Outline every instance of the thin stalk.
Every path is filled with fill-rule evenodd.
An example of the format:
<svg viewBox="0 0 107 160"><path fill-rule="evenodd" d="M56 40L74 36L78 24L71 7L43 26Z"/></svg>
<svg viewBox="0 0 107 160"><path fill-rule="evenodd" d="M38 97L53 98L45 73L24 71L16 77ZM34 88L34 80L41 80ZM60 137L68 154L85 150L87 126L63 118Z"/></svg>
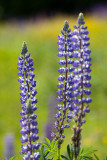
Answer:
<svg viewBox="0 0 107 160"><path fill-rule="evenodd" d="M58 160L60 160L60 148L58 148Z"/></svg>

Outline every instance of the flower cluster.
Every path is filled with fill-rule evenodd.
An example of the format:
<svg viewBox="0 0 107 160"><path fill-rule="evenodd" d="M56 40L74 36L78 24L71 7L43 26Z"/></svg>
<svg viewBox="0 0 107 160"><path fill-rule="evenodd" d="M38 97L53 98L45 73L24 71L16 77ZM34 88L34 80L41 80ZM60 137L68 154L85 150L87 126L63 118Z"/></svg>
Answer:
<svg viewBox="0 0 107 160"><path fill-rule="evenodd" d="M76 86L75 88L73 101L72 106L76 107L75 108L74 113L75 113L74 118L74 122L77 124L73 126L74 135L72 136L73 146L73 151L76 157L78 156L80 149L81 142L81 138L82 124L85 123L85 119L84 118L86 113L90 112L88 105L92 100L89 96L91 93L92 92L88 89L92 86L91 85L89 81L91 80L91 76L89 74L91 71L90 67L91 65L90 61L91 61L90 55L91 51L87 47L91 44L89 43L88 42L89 39L88 34L87 27L84 26L85 23L84 18L82 13L80 13L78 19L77 24L78 22L78 26L74 25L73 38L74 36L77 40L76 44L77 44L74 52L76 52L78 56L77 57L79 60L79 64L78 68L75 69L73 73L74 75L75 82L74 86Z"/></svg>
<svg viewBox="0 0 107 160"><path fill-rule="evenodd" d="M82 13L80 13L77 22L78 26L74 25L74 30L72 33L67 21L65 21L63 28L61 31L61 35L58 36L59 41L56 43L59 45L58 49L59 53L56 55L61 58L58 63L61 67L58 70L59 74L58 81L59 81L57 87L58 87L57 94L58 95L57 100L57 105L56 107L58 112L55 116L56 120L54 126L57 131L57 133L52 132L51 136L55 137L56 142L58 139L58 159L60 159L60 149L65 137L64 132L64 128L70 128L70 124L71 120L74 121L74 126L72 127L73 131L71 150L73 153L76 160L80 152L81 144L81 137L82 125L86 122L85 117L86 113L90 112L89 105L92 101L90 97L91 92L89 88L91 87L90 81L91 79L90 73L91 71L90 67L91 65L91 60L90 55L91 51L87 48L90 45L89 40L87 28L84 24L85 24L84 18ZM41 157L38 151L40 144L36 142L39 138L38 133L37 122L36 120L37 116L34 112L37 108L36 106L37 100L35 97L37 93L36 86L36 82L34 79L35 75L33 72L34 69L33 64L33 60L28 52L27 47L25 42L21 51L21 55L19 58L18 67L17 67L19 71L18 74L20 76L18 80L21 84L20 87L21 91L20 95L21 95L20 101L22 105L21 117L20 124L22 128L20 132L22 135L21 139L21 143L25 143L26 144L21 146L21 154L24 154L23 160L37 160ZM49 130L46 131L50 137ZM48 129L51 128L49 123Z"/></svg>
<svg viewBox="0 0 107 160"><path fill-rule="evenodd" d="M35 75L32 71L34 70L33 64L33 60L30 56L30 53L26 53L28 52L27 47L25 41L21 51L21 56L17 58L19 59L18 64L17 62L18 67L17 67L19 71L18 74L20 76L18 80L21 84L20 86L21 92L20 94L22 98L20 98L20 101L22 105L21 117L20 124L22 128L20 132L22 135L21 139L21 143L25 143L25 145L22 145L20 154L24 154L23 159L24 160L37 160L41 157L40 156L39 152L34 152L34 151L39 149L40 144L37 142L36 142L39 138L38 133L37 122L36 120L37 116L34 112L37 108L36 106L37 100L35 97L36 93L37 95L37 90L35 89L36 83L36 82L34 79Z"/></svg>
<svg viewBox="0 0 107 160"><path fill-rule="evenodd" d="M57 84L58 89L57 93L58 95L58 99L57 97L58 104L56 107L58 111L58 112L55 117L56 118L55 127L57 130L58 134L54 134L54 135L59 141L59 147L63 141L63 138L65 138L64 132L64 128L69 128L70 126L69 124L72 118L71 111L72 111L71 102L72 97L71 93L72 87L70 87L73 83L72 79L74 78L74 75L72 74L74 70L74 67L78 67L79 63L79 61L75 60L73 60L73 58L75 55L73 54L74 48L75 48L77 44L76 43L74 44L73 42L77 41L75 37L74 38L72 32L71 34L71 29L69 29L69 25L67 21L66 21L64 25L62 31L61 29L61 34L62 35L58 36L59 41L58 42L59 47L58 48L59 52L57 55L62 58L59 62L59 65L64 65L58 71L60 74L58 78L59 82L58 86Z"/></svg>
<svg viewBox="0 0 107 160"><path fill-rule="evenodd" d="M82 13L80 13L79 16L77 23L78 23L78 26L74 25L74 30L71 34L71 30L69 29L69 25L67 21L65 23L60 36L58 36L59 41L58 42L59 47L58 48L59 52L57 56L62 58L59 62L60 65L64 65L57 71L61 74L58 78L58 79L60 83L57 85L58 89L57 93L58 95L58 99L57 97L58 105L55 107L59 110L55 117L56 119L55 125L54 125L57 130L57 134L53 133L52 136L55 136L56 141L58 138L59 142L59 147L63 141L64 136L65 138L64 132L64 128L68 128L71 126L67 123L70 123L72 118L76 124L73 126L74 135L72 137L73 145L72 149L75 155L76 158L78 154L79 154L81 141L81 136L82 124L86 122L84 118L86 113L90 112L88 105L92 100L89 96L92 92L88 89L92 86L91 85L89 81L91 80L91 76L89 74L91 71L90 67L91 65L90 60L91 62L90 54L91 52L88 48L89 45L88 41L89 39L88 34L87 27L84 26L85 22L84 23L84 18Z"/></svg>

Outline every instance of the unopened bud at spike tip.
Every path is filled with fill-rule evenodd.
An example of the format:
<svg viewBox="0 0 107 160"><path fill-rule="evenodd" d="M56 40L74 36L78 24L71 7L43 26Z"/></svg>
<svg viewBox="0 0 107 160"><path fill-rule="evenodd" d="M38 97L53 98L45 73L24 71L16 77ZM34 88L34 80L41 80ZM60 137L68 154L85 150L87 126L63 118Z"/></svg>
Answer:
<svg viewBox="0 0 107 160"><path fill-rule="evenodd" d="M79 13L78 19L77 22L79 25L84 25L85 23L83 13Z"/></svg>
<svg viewBox="0 0 107 160"><path fill-rule="evenodd" d="M26 42L24 42L22 47L21 52L22 55L27 53L28 51L27 47Z"/></svg>
<svg viewBox="0 0 107 160"><path fill-rule="evenodd" d="M69 25L68 21L65 21L63 28L63 31L66 32L68 31Z"/></svg>
<svg viewBox="0 0 107 160"><path fill-rule="evenodd" d="M85 17L83 15L83 13L79 13L79 17L81 18Z"/></svg>

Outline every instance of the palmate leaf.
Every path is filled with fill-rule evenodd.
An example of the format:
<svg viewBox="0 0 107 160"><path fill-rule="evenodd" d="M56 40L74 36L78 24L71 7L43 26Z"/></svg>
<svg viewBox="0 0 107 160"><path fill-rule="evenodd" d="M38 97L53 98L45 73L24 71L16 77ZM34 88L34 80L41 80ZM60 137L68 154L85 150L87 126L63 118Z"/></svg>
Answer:
<svg viewBox="0 0 107 160"><path fill-rule="evenodd" d="M51 150L51 146L44 142L44 143L41 144Z"/></svg>
<svg viewBox="0 0 107 160"><path fill-rule="evenodd" d="M45 158L53 158L54 154L55 153L51 153Z"/></svg>
<svg viewBox="0 0 107 160"><path fill-rule="evenodd" d="M49 139L45 137L44 138L46 142L47 142L50 147L51 145L51 143Z"/></svg>
<svg viewBox="0 0 107 160"><path fill-rule="evenodd" d="M46 156L46 160L58 160L57 157L57 153L53 152L51 152L47 155L49 156Z"/></svg>
<svg viewBox="0 0 107 160"><path fill-rule="evenodd" d="M54 153L50 153L46 158L46 160L50 160L48 159L53 160L59 160L57 158L57 154L56 154L53 152Z"/></svg>
<svg viewBox="0 0 107 160"><path fill-rule="evenodd" d="M41 148L39 150L41 157L40 156L39 160L47 160L46 157L48 154L49 152L46 148L45 150L45 146L42 144L41 143Z"/></svg>
<svg viewBox="0 0 107 160"><path fill-rule="evenodd" d="M44 138L46 142L44 142L41 144L45 147L44 156L46 159L47 160L57 160L57 149L58 141L56 141L53 139L51 143L49 139L45 137L46 138Z"/></svg>
<svg viewBox="0 0 107 160"><path fill-rule="evenodd" d="M79 157L88 156L86 155L91 155L91 154L96 152L98 150L93 150L92 147L89 147L85 149L81 151L83 152L80 152Z"/></svg>
<svg viewBox="0 0 107 160"><path fill-rule="evenodd" d="M49 154L49 150L47 148L44 152L44 157L45 157Z"/></svg>

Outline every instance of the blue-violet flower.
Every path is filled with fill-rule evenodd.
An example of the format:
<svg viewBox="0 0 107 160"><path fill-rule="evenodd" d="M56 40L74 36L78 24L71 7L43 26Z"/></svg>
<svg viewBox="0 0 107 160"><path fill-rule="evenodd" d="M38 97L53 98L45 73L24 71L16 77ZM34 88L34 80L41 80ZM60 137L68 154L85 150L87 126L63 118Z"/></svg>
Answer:
<svg viewBox="0 0 107 160"><path fill-rule="evenodd" d="M75 49L75 44L73 43L76 39L72 37L74 35L71 33L71 29L69 29L69 25L67 21L66 21L64 25L62 30L61 31L61 35L59 36L58 37L59 40L57 44L59 45L58 50L59 50L58 57L63 58L59 61L59 65L64 65L58 71L60 74L58 78L59 82L58 86L57 84L58 89L57 93L58 95L58 99L57 97L58 104L56 107L58 111L58 112L55 117L56 118L55 125L54 125L57 130L57 134L52 133L52 136L55 136L55 139L58 140L58 147L60 148L61 143L62 145L63 140L65 137L64 132L64 128L68 128L70 127L69 122L71 121L72 117L70 116L71 110L71 101L72 97L70 97L71 92L69 86L70 80L73 79L74 75L72 74L74 70L74 67L79 65L79 62L72 59L74 55L73 56L74 47Z"/></svg>
<svg viewBox="0 0 107 160"><path fill-rule="evenodd" d="M40 145L38 142L36 142L39 138L38 133L37 122L36 120L37 116L34 112L37 108L36 106L37 100L35 97L36 93L37 95L37 90L35 89L36 83L36 82L34 79L35 75L32 71L34 70L33 64L33 60L30 56L30 53L26 53L28 52L27 47L25 41L24 43L21 52L21 56L17 58L19 59L18 64L17 62L18 67L17 67L19 71L18 74L20 76L18 80L21 84L20 87L21 91L20 95L21 95L20 101L22 106L21 116L20 124L22 128L20 132L22 135L21 139L21 143L24 144L25 142L25 145L22 145L20 154L24 154L23 159L24 160L37 160L41 157L40 156L39 152L34 151L37 150L38 150Z"/></svg>
<svg viewBox="0 0 107 160"><path fill-rule="evenodd" d="M73 38L74 36L77 40L76 44L77 44L74 50L74 54L76 54L79 56L75 57L79 59L79 64L78 68L75 69L73 73L74 75L73 81L75 81L75 83L73 86L75 89L73 93L74 95L72 106L72 107L76 108L74 110L74 121L76 125L74 126L73 127L74 134L72 137L73 145L72 149L76 159L78 155L80 150L81 142L81 138L82 124L85 123L85 119L84 118L86 113L90 112L88 104L93 100L88 96L92 93L91 92L89 89L91 86L90 82L89 81L91 80L91 76L89 74L91 71L90 67L91 65L90 61L91 61L90 55L91 51L87 47L91 44L87 42L89 40L87 28L88 27L84 26L85 23L84 18L82 13L80 13L77 21L78 25L78 26L74 25Z"/></svg>

